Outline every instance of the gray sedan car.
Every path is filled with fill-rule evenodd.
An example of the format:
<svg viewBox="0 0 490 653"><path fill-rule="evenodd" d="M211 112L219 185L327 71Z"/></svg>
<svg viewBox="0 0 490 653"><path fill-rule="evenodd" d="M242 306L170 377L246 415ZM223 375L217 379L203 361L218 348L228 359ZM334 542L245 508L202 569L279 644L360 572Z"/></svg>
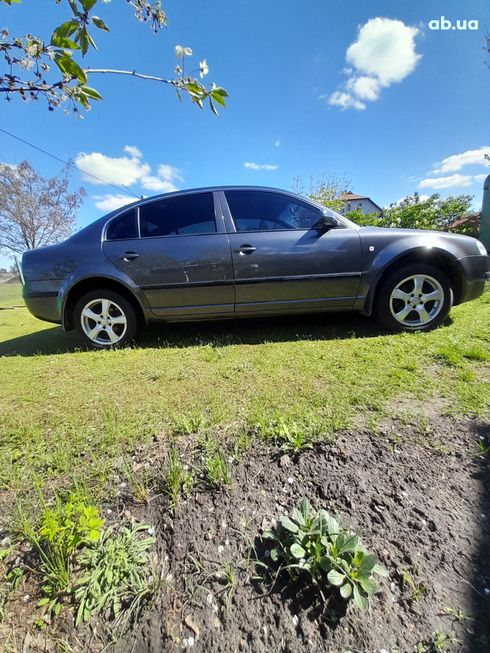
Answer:
<svg viewBox="0 0 490 653"><path fill-rule="evenodd" d="M146 199L112 212L78 232L63 243L26 252L22 258L23 295L30 312L40 319L62 324L65 331L76 329L88 345L96 349L119 346L135 340L144 324L153 321L180 321L352 310L374 315L385 329L403 331L425 331L442 323L452 306L481 296L490 267L485 247L475 238L439 232L361 227L321 205L283 190L253 187L216 187L173 193Z"/></svg>

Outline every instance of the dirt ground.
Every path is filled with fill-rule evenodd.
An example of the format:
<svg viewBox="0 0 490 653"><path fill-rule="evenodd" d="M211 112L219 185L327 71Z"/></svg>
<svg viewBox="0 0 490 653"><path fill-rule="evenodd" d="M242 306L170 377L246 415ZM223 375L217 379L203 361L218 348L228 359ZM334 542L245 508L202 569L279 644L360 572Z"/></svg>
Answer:
<svg viewBox="0 0 490 653"><path fill-rule="evenodd" d="M233 468L233 483L230 491L194 491L189 499L181 501L171 519L163 496L142 509L133 508L134 515L155 525L160 558L166 561L166 581L157 602L141 623L116 646L117 653L162 653L191 648L195 653L330 652L391 652L434 651L490 651L490 470L488 456L477 456L477 441L489 444L490 432L488 425L469 419L457 422L441 416L421 432L415 427L389 422L375 434L366 431L342 433L333 444L319 445L294 457L252 446ZM360 534L366 547L377 555L389 573L367 611L360 612L350 605L345 613L321 610L299 587L286 588L282 577L271 587L252 581L256 570L249 556L260 530L296 505L303 496L308 496L314 505L342 515L344 522ZM225 583L226 569L234 570L235 583ZM410 581L402 581L403 569Z"/></svg>
<svg viewBox="0 0 490 653"><path fill-rule="evenodd" d="M407 653L458 652L479 653L490 652L490 455L479 453L478 444L490 445L490 425L472 419L456 420L434 415L411 424L388 420L373 433L367 429L340 433L333 442L319 444L294 456L253 441L232 468L233 480L230 489L213 491L198 484L187 499L181 498L172 517L165 495L157 494L145 506L133 504L129 497L121 496L117 506L111 505L113 519L120 513L154 525L157 555L163 570L163 582L157 599L132 629L110 646L106 629L96 620L74 632L69 616L57 623L57 633L24 631L22 624L32 624L34 604L18 602L17 613L19 652L57 651L135 653L172 653L188 649L198 653ZM273 585L254 581L259 569L253 562L254 552L264 555L258 536L278 517L289 512L306 495L316 508L322 507L341 516L345 525L357 531L367 549L376 554L390 575L381 581L381 592L370 599L369 609L363 612L341 601L324 609L313 592L304 592L299 585L288 587L281 575ZM156 446L155 451L142 450L134 455L162 473L163 452ZM191 438L180 438L182 460L196 463L196 449ZM58 643L67 640L72 649Z"/></svg>

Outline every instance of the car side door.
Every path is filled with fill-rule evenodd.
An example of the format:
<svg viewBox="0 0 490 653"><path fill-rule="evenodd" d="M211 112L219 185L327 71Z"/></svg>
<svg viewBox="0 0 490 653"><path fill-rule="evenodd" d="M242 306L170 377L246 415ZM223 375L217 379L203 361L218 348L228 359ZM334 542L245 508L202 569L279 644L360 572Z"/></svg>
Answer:
<svg viewBox="0 0 490 653"><path fill-rule="evenodd" d="M109 222L105 231L103 251L116 268L128 275L141 289L147 298L151 311L157 316L165 318L190 318L204 314L220 315L234 312L234 296L233 278L229 239L225 229L221 210L215 211L215 199L212 191L158 198L129 209Z"/></svg>
<svg viewBox="0 0 490 653"><path fill-rule="evenodd" d="M242 313L278 312L300 309L307 310L330 307L351 307L356 300L361 274L361 256L360 239L357 230L339 222L339 227L323 231L319 228L319 221L326 214L320 208L293 195L267 190L231 189L223 191L220 197L229 233L235 281L235 312Z"/></svg>

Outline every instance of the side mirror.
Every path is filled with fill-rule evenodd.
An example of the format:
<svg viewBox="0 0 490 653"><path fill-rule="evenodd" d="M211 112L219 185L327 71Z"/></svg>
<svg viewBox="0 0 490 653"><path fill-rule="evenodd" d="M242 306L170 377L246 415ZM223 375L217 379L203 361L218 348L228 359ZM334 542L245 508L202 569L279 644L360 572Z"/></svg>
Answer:
<svg viewBox="0 0 490 653"><path fill-rule="evenodd" d="M324 215L319 219L315 225L315 228L322 233L327 231L331 229L339 227L339 223L335 217L327 215Z"/></svg>

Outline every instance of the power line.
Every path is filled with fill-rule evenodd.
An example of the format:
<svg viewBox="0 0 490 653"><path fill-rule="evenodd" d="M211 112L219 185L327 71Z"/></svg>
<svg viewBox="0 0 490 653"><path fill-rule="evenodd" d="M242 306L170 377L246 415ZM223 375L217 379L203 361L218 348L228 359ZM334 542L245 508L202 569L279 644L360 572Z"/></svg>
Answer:
<svg viewBox="0 0 490 653"><path fill-rule="evenodd" d="M93 174L83 170L74 164L68 161L66 161L37 146L0 127L0 131L48 156L72 168L77 170L85 175L95 179L101 183L132 195L140 200L140 196L136 195L132 190L123 185L119 186L107 182Z"/></svg>

